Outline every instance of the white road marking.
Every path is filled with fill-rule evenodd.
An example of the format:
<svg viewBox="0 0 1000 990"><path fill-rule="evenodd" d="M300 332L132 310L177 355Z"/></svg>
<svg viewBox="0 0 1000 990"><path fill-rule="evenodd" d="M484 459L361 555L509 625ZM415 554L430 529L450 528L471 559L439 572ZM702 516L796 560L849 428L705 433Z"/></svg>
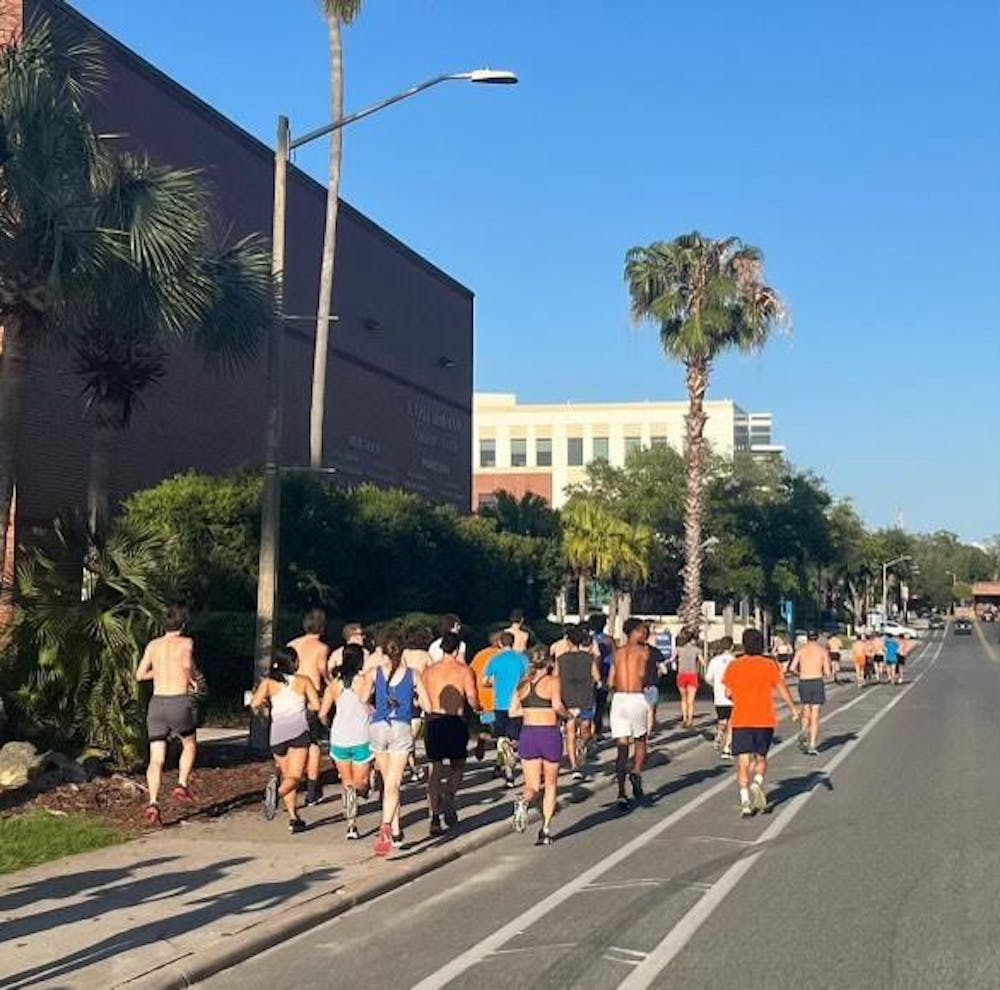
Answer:
<svg viewBox="0 0 1000 990"><path fill-rule="evenodd" d="M438 990L496 952L499 948L589 886L596 880L614 869L657 837L723 791L733 788L733 776L727 773L725 777L705 790L600 861L567 882L510 922L484 938L414 985L413 990ZM789 737L771 750L772 756L795 744L797 738L794 725L789 725ZM827 718L833 718L862 701L866 696L862 693L830 714Z"/></svg>
<svg viewBox="0 0 1000 990"><path fill-rule="evenodd" d="M793 797L753 844L761 849L734 863L649 954L643 963L632 972L620 985L620 990L643 990L651 985L665 968L687 944L702 925L763 854L767 845L783 832L805 805L816 789L815 785ZM942 640L933 658L924 670L858 731L856 738L849 740L824 768L826 775L832 774L874 728L911 690L938 659L944 644Z"/></svg>
<svg viewBox="0 0 1000 990"><path fill-rule="evenodd" d="M572 948L576 947L578 943L574 942L565 942L561 943L554 943L539 945L533 945L504 948L496 951L492 954L496 956L500 955L547 950Z"/></svg>
<svg viewBox="0 0 1000 990"><path fill-rule="evenodd" d="M647 952L615 946L610 946L609 951L623 954L635 957L643 960L648 954Z"/></svg>
<svg viewBox="0 0 1000 990"><path fill-rule="evenodd" d="M716 841L748 846L754 844L752 840L745 840L722 836L702 835L688 836L688 839L692 841Z"/></svg>

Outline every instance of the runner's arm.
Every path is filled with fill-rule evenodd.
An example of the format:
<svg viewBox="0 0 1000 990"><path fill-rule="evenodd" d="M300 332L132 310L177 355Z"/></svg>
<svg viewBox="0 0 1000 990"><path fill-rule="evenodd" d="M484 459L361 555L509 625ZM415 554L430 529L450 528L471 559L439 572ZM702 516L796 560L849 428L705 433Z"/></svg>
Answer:
<svg viewBox="0 0 1000 990"><path fill-rule="evenodd" d="M829 649L824 652L823 666L822 670L824 678L832 676L832 663Z"/></svg>
<svg viewBox="0 0 1000 990"><path fill-rule="evenodd" d="M523 713L523 708L520 695L520 688L517 688L511 700L508 716L511 718L521 717Z"/></svg>
<svg viewBox="0 0 1000 990"><path fill-rule="evenodd" d="M794 655L792 660L787 670L791 673L797 673L800 665L800 653L797 651Z"/></svg>
<svg viewBox="0 0 1000 990"><path fill-rule="evenodd" d="M152 654L149 646L147 646L144 652L136 671L135 677L137 682L147 681L153 679L152 659Z"/></svg>
<svg viewBox="0 0 1000 990"><path fill-rule="evenodd" d="M564 719L568 719L570 715L565 706L562 699L561 688L561 680L558 675L553 675L553 682L551 703L558 716Z"/></svg>
<svg viewBox="0 0 1000 990"><path fill-rule="evenodd" d="M476 712L481 711L481 706L478 695L476 678L473 671L467 667L466 672L465 692L466 698L472 710Z"/></svg>
<svg viewBox="0 0 1000 990"><path fill-rule="evenodd" d="M269 697L269 686L272 682L265 677L258 685L251 700L250 705L251 710L257 713L266 705Z"/></svg>
<svg viewBox="0 0 1000 990"><path fill-rule="evenodd" d="M319 713L321 719L325 724L329 724L329 718L330 712L335 706L336 700L334 696L334 682L329 680L324 691Z"/></svg>
<svg viewBox="0 0 1000 990"><path fill-rule="evenodd" d="M317 691L311 680L305 678L305 694L308 706L312 711L318 713L320 710L321 704L319 696Z"/></svg>
<svg viewBox="0 0 1000 990"><path fill-rule="evenodd" d="M425 714L431 712L433 708L430 700L430 696L425 683L426 672L414 679L415 689L418 703L421 709Z"/></svg>
<svg viewBox="0 0 1000 990"><path fill-rule="evenodd" d="M797 721L800 716L800 712L794 701L783 677L777 682L777 689L782 699L791 712L793 719Z"/></svg>

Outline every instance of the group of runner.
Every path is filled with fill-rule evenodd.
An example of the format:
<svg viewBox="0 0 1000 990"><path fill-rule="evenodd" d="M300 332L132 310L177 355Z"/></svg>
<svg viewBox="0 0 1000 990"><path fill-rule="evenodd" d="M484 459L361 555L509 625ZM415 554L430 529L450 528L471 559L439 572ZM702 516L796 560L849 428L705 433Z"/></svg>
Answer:
<svg viewBox="0 0 1000 990"><path fill-rule="evenodd" d="M694 729L696 695L702 675L713 691L716 714L715 746L724 760L736 760L741 815L766 809L764 777L777 717L775 697L781 697L800 726L799 744L803 752L816 756L825 685L839 665L840 642L811 633L792 655L766 655L762 632L749 628L742 636L742 655L735 655L732 637L724 637L705 667L697 636L681 637L669 659L651 641L650 624L634 617L624 622L624 643L617 648L605 631L605 616L566 626L563 636L549 647L532 645L520 611L468 662L458 616L446 616L439 637L423 628L405 637L390 631L376 645L358 622L342 629L344 645L332 651L325 640L326 615L318 608L305 615L302 635L277 650L250 703L255 713L269 715L270 745L276 767L264 793L264 814L272 820L283 803L292 834L307 830L298 810L299 787L304 783L306 807L322 802L321 767L327 749L339 776L347 840L359 840L358 815L377 778L381 819L373 851L383 857L401 846L400 791L407 772L414 783L425 779L415 751L422 736L429 772L426 780L430 837L458 825L457 799L470 749L482 760L489 740L496 746L495 772L513 790L519 766L524 784L512 807L513 829L525 832L532 804L541 804L540 845L551 843L560 769L565 753L574 781L583 780L606 719L616 750L617 805L623 812L644 798L642 775L656 718L660 680L671 666L677 671L682 726ZM168 737L175 734L183 741L179 781L171 796L179 802L192 801L188 784L194 763L196 716L192 692L199 679L190 638L184 633L188 611L179 605L168 612L165 635L149 644L135 676L155 683L148 715L150 745L148 822L160 823L158 796ZM913 644L867 635L854 647L860 685L870 663L877 680L884 662L894 682ZM785 671L798 675L799 706L794 702L785 681Z"/></svg>
<svg viewBox="0 0 1000 990"><path fill-rule="evenodd" d="M891 684L899 684L903 683L907 659L917 645L915 641L870 631L858 637L854 645L853 654L857 686L861 688L870 683L881 683L883 680Z"/></svg>

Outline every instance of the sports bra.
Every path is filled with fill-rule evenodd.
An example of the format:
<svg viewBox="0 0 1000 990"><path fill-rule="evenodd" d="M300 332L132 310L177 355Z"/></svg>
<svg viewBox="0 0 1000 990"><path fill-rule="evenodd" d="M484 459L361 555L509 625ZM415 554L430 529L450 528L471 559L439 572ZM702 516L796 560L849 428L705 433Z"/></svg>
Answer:
<svg viewBox="0 0 1000 990"><path fill-rule="evenodd" d="M545 674L536 681L530 682L529 692L522 701L522 709L552 709L552 702L551 698L545 698L538 694L536 689L540 682L551 675Z"/></svg>

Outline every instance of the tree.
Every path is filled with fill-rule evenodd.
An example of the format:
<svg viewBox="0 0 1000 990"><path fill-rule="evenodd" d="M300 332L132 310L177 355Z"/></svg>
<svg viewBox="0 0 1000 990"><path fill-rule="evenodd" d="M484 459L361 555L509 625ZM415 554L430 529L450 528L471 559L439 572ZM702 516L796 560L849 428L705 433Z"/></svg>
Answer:
<svg viewBox="0 0 1000 990"><path fill-rule="evenodd" d="M732 348L750 352L760 349L783 318L786 310L777 292L763 281L763 256L758 248L744 244L736 237L714 240L693 232L669 241L631 249L626 255L625 276L630 295L632 317L637 323L650 322L657 324L664 352L685 366L689 404L686 438L685 564L681 616L685 631L695 634L701 626L702 521L704 500L705 422L704 403L715 359Z"/></svg>
<svg viewBox="0 0 1000 990"><path fill-rule="evenodd" d="M80 278L96 270L129 245L93 224L93 186L100 156L99 143L85 116L84 103L100 89L106 74L94 42L63 37L48 21L35 19L24 33L0 48L0 243L0 325L3 329L0 363L0 559L4 559L30 353L44 340L58 341L61 321L67 312L77 312L86 301L80 290Z"/></svg>
<svg viewBox="0 0 1000 990"><path fill-rule="evenodd" d="M338 127L331 133L330 168L316 325L310 417L310 465L315 468L322 467L327 365L335 270L336 239L343 151L343 130ZM331 88L332 120L337 123L344 115L344 79L342 26L351 24L360 12L363 0L321 0L323 13L327 21L331 56Z"/></svg>
<svg viewBox="0 0 1000 990"><path fill-rule="evenodd" d="M79 329L75 343L76 370L82 377L93 429L88 490L88 516L93 527L107 517L109 487L115 451L122 431L128 428L143 393L164 376L169 343L190 340L203 352L209 363L223 371L235 371L254 355L259 340L273 318L269 256L258 237L248 237L228 246L216 246L209 220L211 202L198 172L153 165L145 158L123 155L112 158L103 178L98 208L98 224L128 233L135 228L140 212L144 227L167 249L148 256L114 258L94 279L93 302L85 314L87 325Z"/></svg>
<svg viewBox="0 0 1000 990"><path fill-rule="evenodd" d="M495 520L500 531L518 534L524 536L549 539L556 539L559 535L559 517L544 498L533 493L527 493L519 499L507 491L498 491L493 502L480 507L479 514L482 518Z"/></svg>

